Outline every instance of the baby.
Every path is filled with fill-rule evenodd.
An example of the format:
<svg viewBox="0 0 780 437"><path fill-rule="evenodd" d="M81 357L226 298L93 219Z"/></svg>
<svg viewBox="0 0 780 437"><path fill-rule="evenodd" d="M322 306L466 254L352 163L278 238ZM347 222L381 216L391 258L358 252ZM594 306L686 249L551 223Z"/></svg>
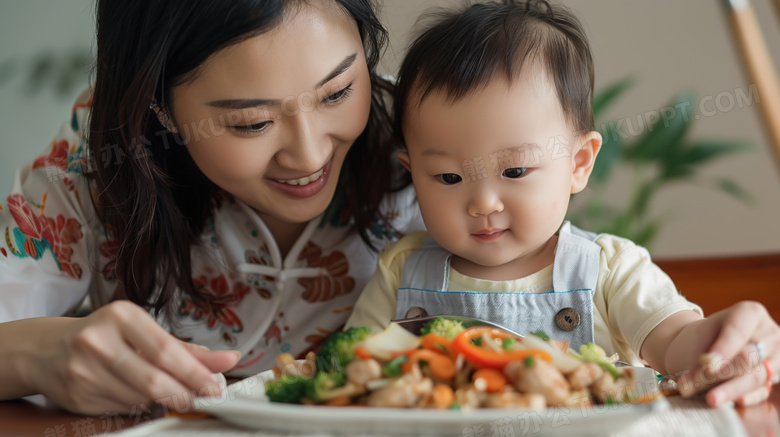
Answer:
<svg viewBox="0 0 780 437"><path fill-rule="evenodd" d="M681 376L699 370L699 357L710 351L710 357L734 358L738 354L756 353L755 342L774 344L780 335L777 325L763 310L771 335L754 334L739 340L717 338L729 319L756 317L763 306L734 306L724 314L703 319L701 309L681 296L668 276L651 261L648 251L621 237L583 231L564 220L571 195L584 190L603 140L594 127L592 100L594 78L591 51L580 22L568 10L542 2L509 2L477 4L460 11L440 13L433 24L413 43L400 69L395 105L397 128L408 149L397 157L411 173L428 233L412 233L382 253L377 270L358 301L347 326L383 327L393 319L425 315L458 315L488 319L519 332L545 331L552 339L568 341L576 351L583 343L596 342L610 354L617 352L623 360L640 365L645 361L661 373ZM758 372L760 377L731 384L730 391L708 398L713 406L731 398L750 403L769 394L770 361L754 361L748 372Z"/></svg>

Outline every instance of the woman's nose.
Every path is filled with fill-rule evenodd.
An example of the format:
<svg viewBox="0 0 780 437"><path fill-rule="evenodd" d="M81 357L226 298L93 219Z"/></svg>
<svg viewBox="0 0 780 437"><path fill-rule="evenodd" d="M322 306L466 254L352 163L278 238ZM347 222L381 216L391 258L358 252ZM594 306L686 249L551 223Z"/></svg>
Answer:
<svg viewBox="0 0 780 437"><path fill-rule="evenodd" d="M475 191L467 207L468 214L473 217L489 215L493 213L499 213L504 210L504 206L501 201L499 193L488 187L484 187Z"/></svg>
<svg viewBox="0 0 780 437"><path fill-rule="evenodd" d="M331 150L326 136L322 135L316 121L316 114L302 112L285 118L284 122L288 124L289 129L284 132L282 149L277 153L277 160L284 167L301 171L315 172L321 169L325 163Z"/></svg>

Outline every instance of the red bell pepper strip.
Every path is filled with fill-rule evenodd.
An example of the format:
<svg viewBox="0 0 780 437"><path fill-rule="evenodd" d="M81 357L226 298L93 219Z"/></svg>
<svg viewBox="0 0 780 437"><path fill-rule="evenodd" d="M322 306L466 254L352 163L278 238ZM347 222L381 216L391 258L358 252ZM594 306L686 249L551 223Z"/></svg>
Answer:
<svg viewBox="0 0 780 437"><path fill-rule="evenodd" d="M472 340L480 337L484 334L489 334L492 338L503 339L513 337L512 335L500 329L482 326L468 328L458 335L454 340L454 348L461 354L474 366L478 368L491 368L502 370L509 362L522 360L529 356L549 362L552 362L552 356L545 351L537 349L513 350L499 352L479 346L473 343Z"/></svg>

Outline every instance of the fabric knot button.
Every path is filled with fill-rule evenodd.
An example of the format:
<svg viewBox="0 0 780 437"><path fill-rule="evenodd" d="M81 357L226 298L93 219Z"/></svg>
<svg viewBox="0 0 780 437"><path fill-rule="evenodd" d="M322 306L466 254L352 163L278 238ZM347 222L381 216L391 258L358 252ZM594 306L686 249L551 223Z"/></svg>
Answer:
<svg viewBox="0 0 780 437"><path fill-rule="evenodd" d="M412 307L406 312L405 317L406 318L411 318L424 317L428 315L428 313L424 308L420 307Z"/></svg>
<svg viewBox="0 0 780 437"><path fill-rule="evenodd" d="M561 329L565 331L572 331L579 325L580 321L580 315L578 311L573 308L564 308L557 313L555 317L555 322L557 326Z"/></svg>

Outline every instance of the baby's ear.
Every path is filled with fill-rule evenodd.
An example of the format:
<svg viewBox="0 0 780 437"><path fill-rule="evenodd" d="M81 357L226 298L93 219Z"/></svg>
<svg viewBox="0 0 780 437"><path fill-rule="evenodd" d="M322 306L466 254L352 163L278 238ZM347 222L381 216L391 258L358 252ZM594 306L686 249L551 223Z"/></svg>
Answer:
<svg viewBox="0 0 780 437"><path fill-rule="evenodd" d="M409 156L408 152L401 151L403 152L397 152L397 158L406 169L410 172L411 172L411 168L410 163Z"/></svg>
<svg viewBox="0 0 780 437"><path fill-rule="evenodd" d="M598 153L602 144L602 138L599 132L595 131L591 131L575 137L576 138L572 163L572 176L571 193L577 193L583 190L586 186L594 165Z"/></svg>

